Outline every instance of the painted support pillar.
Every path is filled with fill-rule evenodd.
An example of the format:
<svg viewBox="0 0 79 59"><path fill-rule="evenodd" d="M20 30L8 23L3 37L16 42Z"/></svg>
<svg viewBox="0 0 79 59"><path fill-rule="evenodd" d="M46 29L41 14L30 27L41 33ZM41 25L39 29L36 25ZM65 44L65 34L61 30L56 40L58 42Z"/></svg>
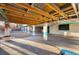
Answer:
<svg viewBox="0 0 79 59"><path fill-rule="evenodd" d="M23 33L23 26L21 26L21 30Z"/></svg>
<svg viewBox="0 0 79 59"><path fill-rule="evenodd" d="M27 33L30 33L30 27L28 25L27 29Z"/></svg>
<svg viewBox="0 0 79 59"><path fill-rule="evenodd" d="M25 26L21 27L23 28L23 32L25 32Z"/></svg>
<svg viewBox="0 0 79 59"><path fill-rule="evenodd" d="M7 22L5 22L4 33L4 40L10 40L11 37L10 33L11 29L10 28L10 24Z"/></svg>
<svg viewBox="0 0 79 59"><path fill-rule="evenodd" d="M35 35L35 25L31 26L33 27L32 31L32 35Z"/></svg>
<svg viewBox="0 0 79 59"><path fill-rule="evenodd" d="M5 40L10 40L10 31L11 31L9 22L7 17L6 14L5 14L3 9L0 9L0 13L4 19L5 23L4 32L4 36Z"/></svg>
<svg viewBox="0 0 79 59"><path fill-rule="evenodd" d="M24 32L28 32L25 30L27 30L26 25L24 28Z"/></svg>
<svg viewBox="0 0 79 59"><path fill-rule="evenodd" d="M10 36L10 26L8 22L5 22L4 33L5 36Z"/></svg>
<svg viewBox="0 0 79 59"><path fill-rule="evenodd" d="M47 40L48 38L48 23L44 23L43 28L43 36L44 40Z"/></svg>

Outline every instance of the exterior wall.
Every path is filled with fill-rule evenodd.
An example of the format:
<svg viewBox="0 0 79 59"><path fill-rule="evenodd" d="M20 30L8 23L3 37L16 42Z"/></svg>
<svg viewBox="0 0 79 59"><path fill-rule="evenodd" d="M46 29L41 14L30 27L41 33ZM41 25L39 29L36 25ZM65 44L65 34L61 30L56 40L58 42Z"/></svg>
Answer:
<svg viewBox="0 0 79 59"><path fill-rule="evenodd" d="M50 34L58 34L66 36L70 36L79 37L79 24L70 24L69 27L69 31L62 30L58 30L58 24L53 24L55 25L51 25L50 28Z"/></svg>

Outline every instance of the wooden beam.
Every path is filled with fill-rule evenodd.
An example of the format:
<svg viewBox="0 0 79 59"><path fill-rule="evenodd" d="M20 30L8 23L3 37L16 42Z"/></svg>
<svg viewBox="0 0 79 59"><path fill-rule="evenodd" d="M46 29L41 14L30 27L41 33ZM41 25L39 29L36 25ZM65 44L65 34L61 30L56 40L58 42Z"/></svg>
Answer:
<svg viewBox="0 0 79 59"><path fill-rule="evenodd" d="M7 14L7 15L14 15L15 16L21 17L29 20L37 20L36 18L31 18L31 17L24 16L16 13L13 13L13 12L6 12L5 14ZM38 20L38 21L40 21Z"/></svg>
<svg viewBox="0 0 79 59"><path fill-rule="evenodd" d="M38 20L29 19L25 17L20 16L7 13L6 15L9 16L19 17L18 18L29 20L32 21L36 21Z"/></svg>
<svg viewBox="0 0 79 59"><path fill-rule="evenodd" d="M33 16L33 14L25 13L27 12L14 7L3 5L5 4L1 4L1 8L5 9L11 12L16 12L18 14L16 15L23 14L29 15L30 18L30 15ZM39 15L39 18L37 18L38 20L36 21L40 21L37 23L46 22L53 21L51 19L45 18L47 17L41 18ZM39 20L40 17L41 19ZM35 14L35 16L36 16L36 15ZM22 17L23 19L23 16ZM51 15L51 17L52 17L52 16ZM35 18L35 17L34 16L34 18Z"/></svg>
<svg viewBox="0 0 79 59"><path fill-rule="evenodd" d="M18 13L16 14L18 15L25 14L26 16L25 17L29 18L27 17L31 18L36 19L40 22L44 21L42 19L44 18L42 16L33 14L27 13L25 13L27 12L14 7L8 6L2 4L1 6L5 9L9 11L10 12ZM13 14L14 13L12 13L12 14ZM22 15L22 17L23 17L23 16Z"/></svg>
<svg viewBox="0 0 79 59"><path fill-rule="evenodd" d="M65 13L61 10L60 9L59 7L54 4L50 5L52 4L47 3L48 7L50 7L50 8L58 13L66 19L67 19L69 18L65 15L67 14L63 14Z"/></svg>
<svg viewBox="0 0 79 59"><path fill-rule="evenodd" d="M24 19L19 18L11 16L8 16L10 22L22 24L35 25L41 24L45 22L46 21L42 22L38 22L32 21L28 21Z"/></svg>
<svg viewBox="0 0 79 59"><path fill-rule="evenodd" d="M70 5L69 7L62 9L63 12L72 8ZM52 14L55 15L59 13L57 13Z"/></svg>
<svg viewBox="0 0 79 59"><path fill-rule="evenodd" d="M42 17L44 18L40 20L34 19L30 19L27 17L20 16L16 14L10 13L6 13L6 15L10 15L21 18L26 19L31 21L38 22L38 24L44 22L50 22L52 20L45 17Z"/></svg>
<svg viewBox="0 0 79 59"><path fill-rule="evenodd" d="M6 22L8 19L3 10L4 9L0 9L0 13L5 20Z"/></svg>
<svg viewBox="0 0 79 59"><path fill-rule="evenodd" d="M70 6L68 7L61 10L64 11L72 9L72 6Z"/></svg>
<svg viewBox="0 0 79 59"><path fill-rule="evenodd" d="M9 21L12 21L16 23L28 24L33 25L38 24L38 22L33 20L32 22L32 20L28 20L23 18L12 15L7 15L7 16L9 19Z"/></svg>
<svg viewBox="0 0 79 59"><path fill-rule="evenodd" d="M33 14L27 13L25 13L27 12L14 7L4 5L0 5L5 9L8 10L10 13L13 12L12 14L15 13L18 15L25 14L27 18L29 17L35 19L36 19L40 22L45 22L43 21L47 22L46 21L51 21L47 19L48 20L44 20L46 19L42 17L43 16ZM23 16L22 15L22 17L23 17Z"/></svg>
<svg viewBox="0 0 79 59"><path fill-rule="evenodd" d="M49 18L56 19L56 17L54 16L52 16L45 12L41 10L34 7L27 4L20 3L16 3L16 5L30 10L36 13L44 16Z"/></svg>
<svg viewBox="0 0 79 59"><path fill-rule="evenodd" d="M68 10L70 11L64 12L66 13L75 12L72 10Z"/></svg>
<svg viewBox="0 0 79 59"><path fill-rule="evenodd" d="M21 19L22 21L22 19L29 20L32 24L33 22L37 24L38 23L39 24L43 22L44 23L45 22L49 22L45 20L48 18L44 17L41 22L37 20L33 19L35 20L31 19L28 19L28 18L16 15L7 13L6 15L11 17L15 17L16 19L16 17ZM49 21L51 21L50 18Z"/></svg>
<svg viewBox="0 0 79 59"><path fill-rule="evenodd" d="M26 21L24 22L25 21L18 19L20 18L14 18L10 17L12 18L8 17L9 18L9 22L17 23L22 24L27 24L31 25L33 24Z"/></svg>
<svg viewBox="0 0 79 59"><path fill-rule="evenodd" d="M7 13L9 12L6 12L7 15L11 15L24 18L25 19L26 19L34 21L32 20L40 22L46 22L51 21L51 20L45 17L44 17L41 19L36 19L23 16L19 15L20 14L15 14L11 12ZM47 19L47 20L46 21L46 19Z"/></svg>
<svg viewBox="0 0 79 59"><path fill-rule="evenodd" d="M46 6L44 9L44 10L48 12L52 11L51 8L50 8Z"/></svg>
<svg viewBox="0 0 79 59"><path fill-rule="evenodd" d="M17 12L19 14L23 14L27 16L27 17L38 18L42 18L42 16L34 14L27 13L26 11L13 7L9 6L10 5L7 6L3 4L0 4L0 7L9 11L13 12Z"/></svg>
<svg viewBox="0 0 79 59"><path fill-rule="evenodd" d="M71 4L74 10L74 12L75 12L77 17L78 17L78 13L75 3L73 3Z"/></svg>

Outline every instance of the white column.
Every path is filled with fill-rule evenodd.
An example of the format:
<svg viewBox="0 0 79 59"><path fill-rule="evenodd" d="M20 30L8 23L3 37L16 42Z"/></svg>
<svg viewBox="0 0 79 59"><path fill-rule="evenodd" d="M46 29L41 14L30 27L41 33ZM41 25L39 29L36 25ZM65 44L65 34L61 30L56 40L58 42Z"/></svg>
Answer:
<svg viewBox="0 0 79 59"><path fill-rule="evenodd" d="M28 25L27 29L27 33L30 33L30 27Z"/></svg>
<svg viewBox="0 0 79 59"><path fill-rule="evenodd" d="M44 23L43 28L43 36L44 40L47 40L48 38L48 23Z"/></svg>
<svg viewBox="0 0 79 59"><path fill-rule="evenodd" d="M9 23L5 23L4 32L4 34L5 36L10 35L10 27Z"/></svg>
<svg viewBox="0 0 79 59"><path fill-rule="evenodd" d="M22 29L24 30L21 31L25 32L25 29L23 25Z"/></svg>
<svg viewBox="0 0 79 59"><path fill-rule="evenodd" d="M21 31L24 32L24 28L25 27L21 26Z"/></svg>
<svg viewBox="0 0 79 59"><path fill-rule="evenodd" d="M35 25L31 26L33 27L32 31L32 35L35 35Z"/></svg>
<svg viewBox="0 0 79 59"><path fill-rule="evenodd" d="M25 27L25 33L26 31L26 25Z"/></svg>
<svg viewBox="0 0 79 59"><path fill-rule="evenodd" d="M11 29L10 28L10 24L9 23L5 23L4 32L4 40L10 40L10 33Z"/></svg>

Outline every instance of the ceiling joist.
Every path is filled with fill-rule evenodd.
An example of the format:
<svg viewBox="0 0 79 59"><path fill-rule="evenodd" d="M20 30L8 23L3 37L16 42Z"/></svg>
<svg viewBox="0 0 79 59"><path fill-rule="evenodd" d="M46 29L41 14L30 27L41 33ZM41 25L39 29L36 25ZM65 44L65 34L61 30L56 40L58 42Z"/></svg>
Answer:
<svg viewBox="0 0 79 59"><path fill-rule="evenodd" d="M55 21L65 19L72 18L72 17L68 15L72 15L75 16L75 14L78 18L78 13L76 4L72 3L72 6L70 3L67 7L65 2L65 4L63 3L50 3L52 4L48 3L44 4L41 3L37 4L33 3L33 5L29 5L29 3L3 3L5 4L1 3L0 6L0 8L4 10L5 15L7 16L9 21L17 23L21 23L24 24L22 23L27 24L34 25L35 24L39 24L47 22ZM28 13L27 11L28 9ZM43 5L45 6L42 6Z"/></svg>
<svg viewBox="0 0 79 59"><path fill-rule="evenodd" d="M1 5L3 9L5 9L9 11L9 12L14 12L19 15L23 14L27 15L23 17L29 17L35 19L33 20L37 19L37 21L42 22L47 21L51 21L47 19L46 20L44 16L44 18L41 16L36 15L34 14L26 13L26 11L21 10L17 8L11 7L12 6ZM13 14L14 13L12 13L12 14Z"/></svg>
<svg viewBox="0 0 79 59"><path fill-rule="evenodd" d="M78 13L77 10L76 5L77 4L73 3L71 4L77 17L78 17Z"/></svg>
<svg viewBox="0 0 79 59"><path fill-rule="evenodd" d="M12 12L15 12L26 15L28 17L37 18L41 17L40 18L42 17L39 15L31 14L26 12L26 11L13 7L9 6L10 5L7 6L2 4L1 6L0 4L0 8L2 8Z"/></svg>
<svg viewBox="0 0 79 59"><path fill-rule="evenodd" d="M19 3L17 4L16 2L16 5L27 9L32 11L43 16L53 19L57 19L55 18L57 17L49 15L46 11L45 13L44 11L34 7L27 4Z"/></svg>
<svg viewBox="0 0 79 59"><path fill-rule="evenodd" d="M68 19L67 15L65 14L64 13L61 9L60 11L60 8L54 4L51 4L47 3L48 7L50 7L50 8L58 13L66 19Z"/></svg>
<svg viewBox="0 0 79 59"><path fill-rule="evenodd" d="M19 20L19 23L29 24L34 25L39 23L36 21L26 19L19 17L12 15L7 15L9 21L11 21L18 22Z"/></svg>

